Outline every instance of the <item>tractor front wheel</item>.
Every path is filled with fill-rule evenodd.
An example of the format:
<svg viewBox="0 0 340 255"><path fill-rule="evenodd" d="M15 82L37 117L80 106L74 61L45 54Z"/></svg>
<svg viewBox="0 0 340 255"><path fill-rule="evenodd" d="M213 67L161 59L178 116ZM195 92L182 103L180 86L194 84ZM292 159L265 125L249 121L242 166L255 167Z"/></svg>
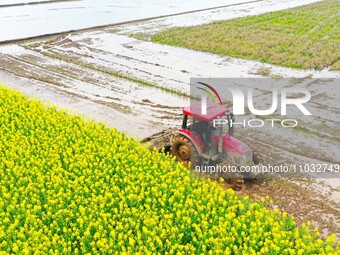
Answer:
<svg viewBox="0 0 340 255"><path fill-rule="evenodd" d="M240 173L236 172L231 173L231 172L229 173L223 173L218 177L222 177L224 180L224 186L226 189L230 188L235 190L237 191L241 190L244 182L243 176ZM218 164L222 167L231 165L233 164L226 160L223 160Z"/></svg>
<svg viewBox="0 0 340 255"><path fill-rule="evenodd" d="M225 178L225 180L224 187L228 189L229 188L233 189L237 191L241 190L244 182L243 177L240 175L234 175L236 176Z"/></svg>

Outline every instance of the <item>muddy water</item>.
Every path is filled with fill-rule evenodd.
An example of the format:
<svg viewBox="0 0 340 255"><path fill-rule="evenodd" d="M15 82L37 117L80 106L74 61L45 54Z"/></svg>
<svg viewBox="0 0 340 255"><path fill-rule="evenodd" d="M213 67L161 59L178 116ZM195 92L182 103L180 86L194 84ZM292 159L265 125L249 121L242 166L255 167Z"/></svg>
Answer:
<svg viewBox="0 0 340 255"><path fill-rule="evenodd" d="M21 0L1 0L0 3L0 7L8 6L13 5L24 5L29 3L33 4L34 3L38 4L39 3L46 2L50 2L55 0L30 0L32 1L28 0L25 1Z"/></svg>

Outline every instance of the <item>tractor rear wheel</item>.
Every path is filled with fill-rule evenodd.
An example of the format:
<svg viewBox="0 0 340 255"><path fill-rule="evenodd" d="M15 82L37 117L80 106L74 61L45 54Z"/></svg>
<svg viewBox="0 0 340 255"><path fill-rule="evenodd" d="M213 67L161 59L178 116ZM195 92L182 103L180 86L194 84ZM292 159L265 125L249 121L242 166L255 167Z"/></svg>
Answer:
<svg viewBox="0 0 340 255"><path fill-rule="evenodd" d="M252 157L253 157L252 159L254 164L257 165L261 163L263 164L264 161L261 154L255 149L253 149L252 152Z"/></svg>
<svg viewBox="0 0 340 255"><path fill-rule="evenodd" d="M197 164L199 164L199 158L198 153L195 147L190 140L186 137L182 135L176 135L172 137L170 147L171 153L176 157L177 161L181 162L185 167L189 168L189 162L191 162L191 169L194 169Z"/></svg>

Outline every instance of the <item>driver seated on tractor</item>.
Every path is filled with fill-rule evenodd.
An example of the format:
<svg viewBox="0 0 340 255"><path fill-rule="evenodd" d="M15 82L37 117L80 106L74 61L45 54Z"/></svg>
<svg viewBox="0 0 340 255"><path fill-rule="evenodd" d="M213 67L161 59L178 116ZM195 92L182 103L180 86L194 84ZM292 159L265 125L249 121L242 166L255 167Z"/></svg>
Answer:
<svg viewBox="0 0 340 255"><path fill-rule="evenodd" d="M211 122L204 121L197 119L195 119L193 124L192 124L187 128L201 137L202 137L203 142L206 147L210 147L211 141L211 131L215 130L215 126L214 128Z"/></svg>

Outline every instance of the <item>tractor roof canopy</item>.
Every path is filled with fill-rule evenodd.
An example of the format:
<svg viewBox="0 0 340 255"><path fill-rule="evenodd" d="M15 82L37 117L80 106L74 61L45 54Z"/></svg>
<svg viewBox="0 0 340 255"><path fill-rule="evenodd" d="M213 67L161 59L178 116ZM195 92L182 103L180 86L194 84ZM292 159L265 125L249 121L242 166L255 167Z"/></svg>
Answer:
<svg viewBox="0 0 340 255"><path fill-rule="evenodd" d="M221 105L215 104L209 101L208 100L207 107L207 113L206 115L202 115L201 106L201 102L193 103L189 106L183 109L184 114L201 120L210 122L217 118L217 117L225 115L225 113L229 112L229 110L223 106Z"/></svg>

